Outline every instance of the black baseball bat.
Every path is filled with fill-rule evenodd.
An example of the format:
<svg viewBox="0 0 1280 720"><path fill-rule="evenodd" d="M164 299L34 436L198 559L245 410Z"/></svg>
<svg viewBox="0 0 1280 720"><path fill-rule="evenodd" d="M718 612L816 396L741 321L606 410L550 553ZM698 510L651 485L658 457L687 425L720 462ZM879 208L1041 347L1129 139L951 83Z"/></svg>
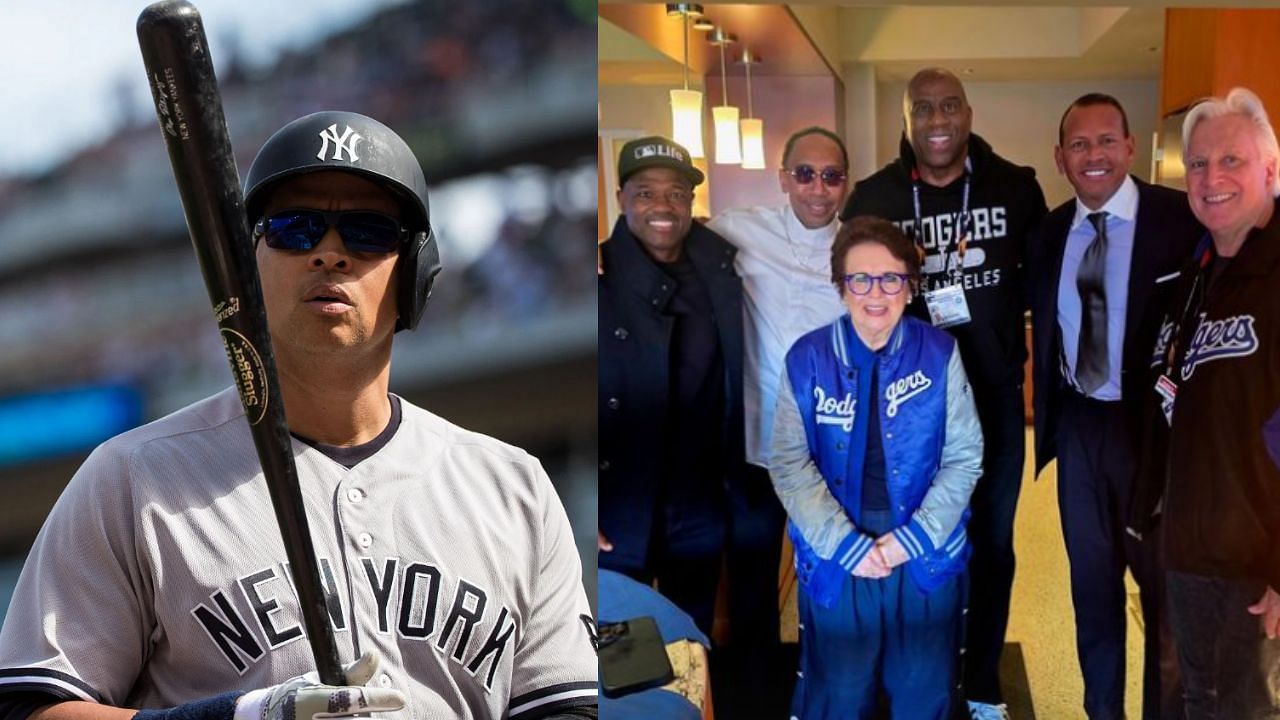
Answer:
<svg viewBox="0 0 1280 720"><path fill-rule="evenodd" d="M200 12L186 0L166 0L148 6L137 19L137 33L162 133L167 148L188 227L276 513L308 636L321 681L331 685L346 685L336 649L296 471L276 371L259 278L236 166Z"/></svg>

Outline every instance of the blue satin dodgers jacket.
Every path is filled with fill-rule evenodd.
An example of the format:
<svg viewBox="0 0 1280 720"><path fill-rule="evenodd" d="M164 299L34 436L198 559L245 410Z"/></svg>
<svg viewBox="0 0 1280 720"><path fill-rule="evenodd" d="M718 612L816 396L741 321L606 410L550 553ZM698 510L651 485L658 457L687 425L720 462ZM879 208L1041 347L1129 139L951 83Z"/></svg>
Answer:
<svg viewBox="0 0 1280 720"><path fill-rule="evenodd" d="M872 548L875 538L860 530L863 465L867 440L866 402L878 402L888 492L896 528L892 532L911 558L903 567L919 589L926 594L963 569L971 551L965 532L970 496L981 472L983 439L970 387L953 337L917 319L904 315L880 354L872 351L856 336L848 314L803 336L788 350L775 419L771 471L775 487L789 516L789 533L795 547L797 576L814 601L827 608L835 601L846 578ZM878 387L871 388L871 369L879 361Z"/></svg>

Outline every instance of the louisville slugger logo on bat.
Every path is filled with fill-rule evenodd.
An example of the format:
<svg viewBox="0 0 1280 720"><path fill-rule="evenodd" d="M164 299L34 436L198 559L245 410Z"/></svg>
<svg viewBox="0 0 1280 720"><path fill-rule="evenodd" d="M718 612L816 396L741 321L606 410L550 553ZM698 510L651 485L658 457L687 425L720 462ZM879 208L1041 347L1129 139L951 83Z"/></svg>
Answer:
<svg viewBox="0 0 1280 720"><path fill-rule="evenodd" d="M240 333L229 328L220 328L221 335L226 353L232 368L236 385L250 425L256 425L265 418L268 402L268 377L260 355L251 342Z"/></svg>

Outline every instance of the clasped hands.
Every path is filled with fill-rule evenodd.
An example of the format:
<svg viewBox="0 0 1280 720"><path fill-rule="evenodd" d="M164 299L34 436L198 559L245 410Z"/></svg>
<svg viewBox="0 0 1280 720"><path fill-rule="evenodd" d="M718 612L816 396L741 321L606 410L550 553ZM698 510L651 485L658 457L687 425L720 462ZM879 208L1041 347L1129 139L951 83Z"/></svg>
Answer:
<svg viewBox="0 0 1280 720"><path fill-rule="evenodd" d="M890 532L876 539L873 546L858 565L853 568L853 575L859 577L877 579L889 576L893 568L906 562L910 559L906 551L898 540Z"/></svg>

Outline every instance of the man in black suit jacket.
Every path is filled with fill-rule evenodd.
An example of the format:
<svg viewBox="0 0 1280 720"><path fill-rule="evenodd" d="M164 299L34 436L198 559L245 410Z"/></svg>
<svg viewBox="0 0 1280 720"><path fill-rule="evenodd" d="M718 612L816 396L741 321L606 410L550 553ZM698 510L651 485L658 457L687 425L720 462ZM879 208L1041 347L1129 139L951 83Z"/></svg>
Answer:
<svg viewBox="0 0 1280 720"><path fill-rule="evenodd" d="M656 578L660 591L693 617L702 632L711 633L722 556L730 529L730 492L738 490L744 462L742 284L733 269L734 249L726 240L692 220L693 188L705 179L681 145L654 135L626 143L619 156L619 201L624 211L603 251L604 272L598 279L599 321L599 566L621 572L647 584ZM772 492L766 480L759 490Z"/></svg>
<svg viewBox="0 0 1280 720"><path fill-rule="evenodd" d="M1127 565L1140 585L1145 631L1143 718L1182 717L1172 642L1162 642L1160 612L1163 584L1152 537L1144 542L1125 533L1126 521L1137 471L1143 401L1153 389L1149 369L1162 312L1179 267L1203 231L1191 213L1185 193L1144 183L1129 175L1135 147L1122 106L1111 96L1091 93L1076 100L1063 115L1054 159L1075 190L1076 198L1051 211L1030 240L1029 270L1033 333L1034 412L1036 473L1057 457L1059 506L1071 571L1071 587L1077 627L1077 649L1085 686L1084 708L1091 720L1124 718L1125 626L1124 572Z"/></svg>

